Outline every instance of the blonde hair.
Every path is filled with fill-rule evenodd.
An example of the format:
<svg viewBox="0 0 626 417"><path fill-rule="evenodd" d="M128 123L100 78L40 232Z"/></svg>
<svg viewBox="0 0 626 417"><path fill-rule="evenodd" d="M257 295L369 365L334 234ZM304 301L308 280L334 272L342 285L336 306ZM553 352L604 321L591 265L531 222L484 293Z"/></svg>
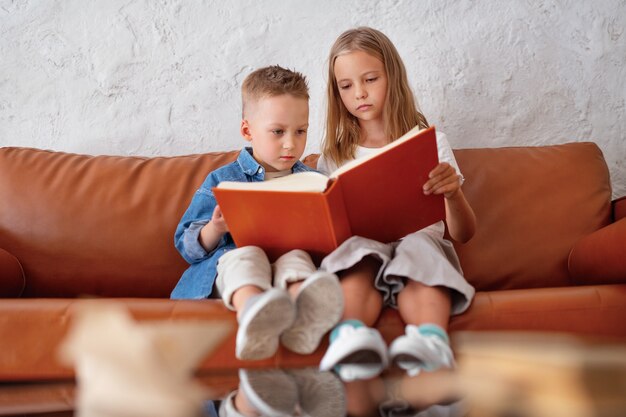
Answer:
<svg viewBox="0 0 626 417"><path fill-rule="evenodd" d="M256 101L265 97L272 97L285 94L289 94L295 97L300 98L309 99L308 87L306 77L300 73L275 65L258 69L249 74L245 79L242 86L242 117L245 118L247 105L251 102Z"/></svg>
<svg viewBox="0 0 626 417"><path fill-rule="evenodd" d="M327 112L325 134L322 144L322 151L325 156L330 158L338 165L347 160L354 159L360 136L360 129L358 121L348 110L342 102L334 71L336 58L341 55L357 51L362 51L375 57L383 63L387 77L387 91L383 115L384 124L388 140L393 141L417 125L423 128L428 127L427 120L419 110L409 85L405 67L395 47L388 37L378 30L367 27L359 27L347 31L341 34L334 43L329 54L327 96Z"/></svg>

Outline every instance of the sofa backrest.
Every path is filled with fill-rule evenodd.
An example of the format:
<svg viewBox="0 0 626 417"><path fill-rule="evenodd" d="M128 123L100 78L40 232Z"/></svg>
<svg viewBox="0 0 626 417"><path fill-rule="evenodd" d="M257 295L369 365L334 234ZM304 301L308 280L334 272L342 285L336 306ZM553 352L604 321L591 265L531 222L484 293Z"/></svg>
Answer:
<svg viewBox="0 0 626 417"><path fill-rule="evenodd" d="M21 262L26 278L25 297L64 297L87 296L134 297L167 297L187 266L174 247L174 231L195 192L209 171L236 159L239 151L163 158L89 156L24 148L0 148L0 247L7 250Z"/></svg>
<svg viewBox="0 0 626 417"><path fill-rule="evenodd" d="M187 265L173 247L173 235L177 224L196 190L210 171L237 158L238 151L185 156L148 158L132 157L88 156L23 148L0 148L0 247L8 251L21 262L26 278L25 297L107 296L112 297L167 297ZM607 166L598 147L592 143L572 143L557 146L454 150L466 179L464 191L478 218L477 234L468 244L456 246L467 278L478 290L543 287L568 285L567 258L570 249L579 238L610 222L610 185ZM317 155L311 155L304 160L314 167Z"/></svg>
<svg viewBox="0 0 626 417"><path fill-rule="evenodd" d="M575 242L584 236L610 223L611 217L611 189L608 168L601 151L596 144L587 142L551 146L456 150L455 155L466 180L463 189L477 216L477 233L466 245L455 245L468 281L481 290L570 286L567 262L569 253Z"/></svg>

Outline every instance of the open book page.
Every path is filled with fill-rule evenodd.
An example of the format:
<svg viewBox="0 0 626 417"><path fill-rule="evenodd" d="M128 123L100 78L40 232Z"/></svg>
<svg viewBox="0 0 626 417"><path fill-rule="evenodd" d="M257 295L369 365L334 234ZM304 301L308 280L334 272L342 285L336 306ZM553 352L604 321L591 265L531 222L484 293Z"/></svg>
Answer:
<svg viewBox="0 0 626 417"><path fill-rule="evenodd" d="M375 152L361 158L350 161L338 168L330 174L330 178L337 178L340 174L352 169L356 166L360 165L371 159L376 157L376 156L400 145L408 140L412 139L420 130L419 126L416 126L405 134L399 138L392 142L380 148Z"/></svg>
<svg viewBox="0 0 626 417"><path fill-rule="evenodd" d="M318 262L335 249L350 236L357 235L383 242L392 242L445 218L443 195L425 195L422 188L430 171L438 162L436 138L434 127L423 131L415 130L375 152L371 158L359 159L359 163L344 167L339 177L330 179L321 174L313 172L302 172L268 181L249 183L223 183L212 189L221 207L235 243L239 246L254 245L262 248L274 260L281 255L296 248L306 250Z"/></svg>
<svg viewBox="0 0 626 417"><path fill-rule="evenodd" d="M301 172L267 181L257 182L237 182L225 181L220 183L217 188L237 190L281 191L323 192L327 187L329 178L323 174L316 172L310 171L308 172Z"/></svg>
<svg viewBox="0 0 626 417"><path fill-rule="evenodd" d="M435 129L433 127L423 130L415 129L393 142L382 148L380 152L359 159L360 164L350 166L340 172L334 182L340 185L342 197L345 202L352 235L362 236L382 242L392 242L445 218L443 195L424 194L422 186L428 179L428 174L438 163L436 136Z"/></svg>

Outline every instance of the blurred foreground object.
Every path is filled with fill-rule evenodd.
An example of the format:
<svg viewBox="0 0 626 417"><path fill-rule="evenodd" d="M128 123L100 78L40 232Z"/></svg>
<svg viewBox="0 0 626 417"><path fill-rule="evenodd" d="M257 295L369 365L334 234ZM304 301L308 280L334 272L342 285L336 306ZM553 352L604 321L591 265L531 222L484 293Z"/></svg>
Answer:
<svg viewBox="0 0 626 417"><path fill-rule="evenodd" d="M123 307L114 303L93 301L84 303L73 313L73 324L59 351L59 356L64 363L75 368L78 386L75 414L79 417L141 417L145 416L190 417L202 415L202 407L208 393L192 379L195 368L202 359L218 346L231 331L230 323L193 321L183 322L147 322L137 323Z"/></svg>
<svg viewBox="0 0 626 417"><path fill-rule="evenodd" d="M535 417L626 417L626 340L596 340L560 334L512 332L501 333L477 332L464 332L455 334L455 349L458 359L458 368L463 389L472 406L471 416L491 417L502 416Z"/></svg>

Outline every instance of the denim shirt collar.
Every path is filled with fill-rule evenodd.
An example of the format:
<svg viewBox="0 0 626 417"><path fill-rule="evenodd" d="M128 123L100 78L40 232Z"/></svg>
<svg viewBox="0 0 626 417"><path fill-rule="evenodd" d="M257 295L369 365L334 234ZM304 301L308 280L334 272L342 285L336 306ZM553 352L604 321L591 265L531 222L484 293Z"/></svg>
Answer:
<svg viewBox="0 0 626 417"><path fill-rule="evenodd" d="M252 177L261 174L262 179L264 175L264 168L256 161L252 155L252 147L244 147L240 153L238 157L237 162L244 173ZM297 161L292 168L292 172L297 172L313 170L304 165L301 161Z"/></svg>
<svg viewBox="0 0 626 417"><path fill-rule="evenodd" d="M263 171L263 167L256 161L252 155L252 147L244 147L240 153L237 162L245 174L250 176L254 176L259 173Z"/></svg>

